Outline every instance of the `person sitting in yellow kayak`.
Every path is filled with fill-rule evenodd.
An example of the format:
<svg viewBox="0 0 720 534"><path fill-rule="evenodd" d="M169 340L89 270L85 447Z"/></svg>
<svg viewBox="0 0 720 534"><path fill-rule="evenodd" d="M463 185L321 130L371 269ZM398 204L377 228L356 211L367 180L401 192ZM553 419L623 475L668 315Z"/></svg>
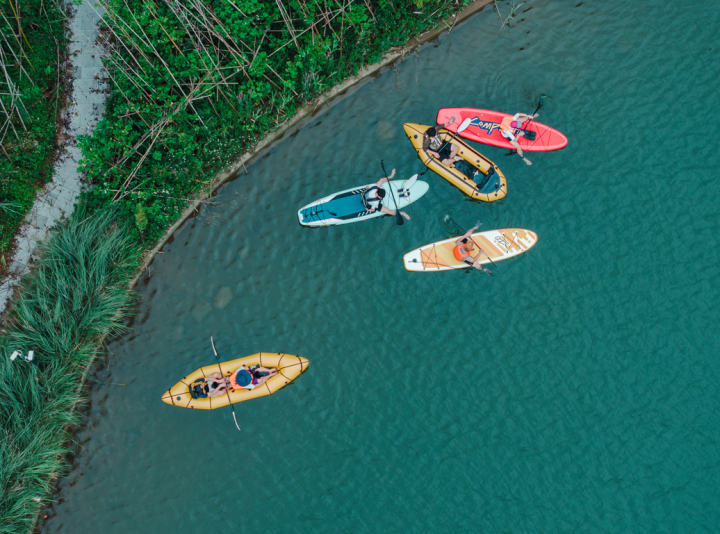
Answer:
<svg viewBox="0 0 720 534"><path fill-rule="evenodd" d="M371 213L375 212L379 207L381 212L391 216L395 216L397 212L382 205L382 201L386 195L386 191L382 188L382 184L386 182L394 176L396 170L393 169L389 177L382 177L376 184L368 186L362 193L362 200L368 212ZM410 220L410 216L401 210L400 213L405 219Z"/></svg>
<svg viewBox="0 0 720 534"><path fill-rule="evenodd" d="M430 127L424 132L423 147L424 151L438 159L444 166L452 167L455 162L461 159L457 154L459 150L459 146L451 143L448 141L443 141L439 136L435 127ZM450 122L440 127L445 126L452 123L454 119L452 117Z"/></svg>
<svg viewBox="0 0 720 534"><path fill-rule="evenodd" d="M453 254L456 260L460 262L464 262L478 270L492 274L489 270L483 268L479 261L479 256L485 252L481 248L476 256L472 257L472 252L474 248L474 242L471 236L474 231L478 229L480 225L478 224L470 229L462 236L455 241L456 245L453 249Z"/></svg>
<svg viewBox="0 0 720 534"><path fill-rule="evenodd" d="M524 157L522 149L517 140L520 137L524 135L524 131L521 130L516 133L516 128L521 128L524 121L537 117L539 114L530 115L522 113L517 113L513 116L507 116L502 119L500 126L500 134L509 141L512 146L516 148L518 155L524 160L527 165L532 165L531 161Z"/></svg>
<svg viewBox="0 0 720 534"><path fill-rule="evenodd" d="M256 366L248 367L243 365L229 377L229 382L233 389L252 389L263 384L268 379L277 374L277 369Z"/></svg>
<svg viewBox="0 0 720 534"><path fill-rule="evenodd" d="M192 394L194 398L199 398L214 397L225 394L229 385L228 378L216 372L197 380L190 386Z"/></svg>

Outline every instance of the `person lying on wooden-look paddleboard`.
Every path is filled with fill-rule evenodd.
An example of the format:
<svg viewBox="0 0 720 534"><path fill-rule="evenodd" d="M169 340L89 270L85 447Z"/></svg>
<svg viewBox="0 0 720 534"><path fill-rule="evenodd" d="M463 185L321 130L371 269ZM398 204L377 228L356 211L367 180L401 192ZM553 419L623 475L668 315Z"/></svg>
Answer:
<svg viewBox="0 0 720 534"><path fill-rule="evenodd" d="M263 384L268 379L277 374L277 369L256 366L248 367L243 365L229 377L229 382L233 389L253 389L258 386Z"/></svg>
<svg viewBox="0 0 720 534"><path fill-rule="evenodd" d="M531 161L524 157L522 149L517 140L519 137L524 136L525 132L521 130L517 131L515 130L522 127L522 123L529 119L532 119L538 116L539 114L530 115L522 113L517 113L513 116L507 116L502 119L500 126L500 134L509 141L512 146L516 148L518 154L527 165L532 165Z"/></svg>
<svg viewBox="0 0 720 534"><path fill-rule="evenodd" d="M453 166L454 162L463 159L457 156L460 147L448 141L443 141L439 136L435 127L429 127L424 133L423 146L423 150L429 154L440 160L442 164L449 167ZM452 120L448 124L452 124Z"/></svg>
<svg viewBox="0 0 720 534"><path fill-rule="evenodd" d="M479 262L479 258L484 252L481 248L475 257L471 256L475 247L471 236L474 231L478 229L480 225L478 224L470 229L462 236L455 241L456 245L453 249L453 254L456 260L464 262L478 270L491 274L491 271L484 269Z"/></svg>
<svg viewBox="0 0 720 534"><path fill-rule="evenodd" d="M392 210L381 204L386 195L386 191L382 188L382 184L388 181L394 176L396 170L394 168L389 177L382 177L376 184L368 186L362 194L362 201L369 213L373 213L379 208L381 212L391 216L396 216L396 210ZM405 219L410 220L410 216L401 210L400 213Z"/></svg>

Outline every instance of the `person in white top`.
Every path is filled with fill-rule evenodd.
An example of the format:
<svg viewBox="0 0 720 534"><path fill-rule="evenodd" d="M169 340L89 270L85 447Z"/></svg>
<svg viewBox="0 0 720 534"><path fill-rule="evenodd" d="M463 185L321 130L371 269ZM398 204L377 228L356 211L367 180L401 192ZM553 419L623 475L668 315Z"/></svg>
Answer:
<svg viewBox="0 0 720 534"><path fill-rule="evenodd" d="M382 188L382 184L386 182L393 177L395 173L395 169L393 169L389 177L383 177L375 184L370 185L363 191L362 196L363 202L368 212L373 213L380 207L381 212L394 217L397 212L382 205L382 201L386 195L386 191ZM405 219L410 220L410 216L401 210L400 213Z"/></svg>
<svg viewBox="0 0 720 534"><path fill-rule="evenodd" d="M527 165L531 165L530 160L524 157L522 149L519 144L517 139L525 134L523 130L516 131L517 128L521 128L524 121L537 117L539 114L530 115L522 113L517 113L513 116L507 116L502 119L500 127L500 134L509 141L512 146L516 149L519 156L524 160Z"/></svg>

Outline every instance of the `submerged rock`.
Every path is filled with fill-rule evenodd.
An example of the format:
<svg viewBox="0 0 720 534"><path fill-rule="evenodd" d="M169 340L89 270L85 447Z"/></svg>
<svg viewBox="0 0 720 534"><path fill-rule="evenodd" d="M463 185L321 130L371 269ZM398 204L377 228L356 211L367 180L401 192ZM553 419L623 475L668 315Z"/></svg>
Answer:
<svg viewBox="0 0 720 534"><path fill-rule="evenodd" d="M221 310L225 308L233 298L233 294L229 287L223 286L218 293L213 302L214 307Z"/></svg>

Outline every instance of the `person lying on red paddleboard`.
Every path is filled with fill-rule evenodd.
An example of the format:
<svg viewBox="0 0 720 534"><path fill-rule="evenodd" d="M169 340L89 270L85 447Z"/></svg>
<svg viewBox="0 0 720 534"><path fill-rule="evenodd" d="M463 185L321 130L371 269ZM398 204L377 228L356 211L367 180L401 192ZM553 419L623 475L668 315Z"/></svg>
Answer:
<svg viewBox="0 0 720 534"><path fill-rule="evenodd" d="M524 157L522 149L516 139L523 136L525 132L521 130L517 131L516 129L522 127L523 122L536 117L540 114L531 115L521 113L516 113L513 117L508 116L503 118L500 125L500 134L509 141L512 146L516 148L518 154L528 166L532 164L530 160Z"/></svg>
<svg viewBox="0 0 720 534"><path fill-rule="evenodd" d="M456 155L460 147L447 141L443 141L439 136L435 127L430 127L424 132L423 149L429 154L440 160L444 166L452 167L455 161L463 159ZM452 124L452 121L446 124Z"/></svg>

